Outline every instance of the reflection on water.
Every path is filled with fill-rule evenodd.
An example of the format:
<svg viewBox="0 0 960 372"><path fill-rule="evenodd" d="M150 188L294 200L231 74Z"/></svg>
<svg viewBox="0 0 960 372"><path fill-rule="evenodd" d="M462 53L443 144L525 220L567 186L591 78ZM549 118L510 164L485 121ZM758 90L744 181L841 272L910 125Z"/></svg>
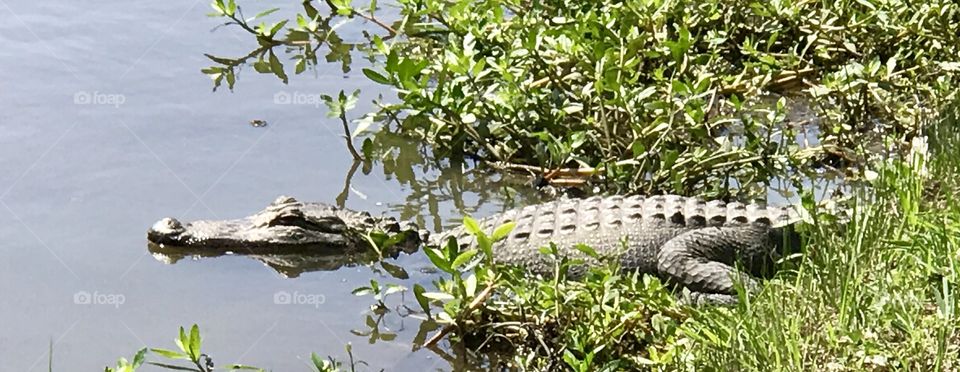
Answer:
<svg viewBox="0 0 960 372"><path fill-rule="evenodd" d="M462 215L485 216L518 206L534 204L541 201L543 194L536 190L530 177L514 174L497 172L439 160L431 156L425 146L388 132L380 132L374 137L375 153L382 163L384 178L395 182L406 189L403 203L390 203L390 208L400 220L414 220L418 225L434 232L459 224ZM456 213L441 213L441 204L452 205Z"/></svg>

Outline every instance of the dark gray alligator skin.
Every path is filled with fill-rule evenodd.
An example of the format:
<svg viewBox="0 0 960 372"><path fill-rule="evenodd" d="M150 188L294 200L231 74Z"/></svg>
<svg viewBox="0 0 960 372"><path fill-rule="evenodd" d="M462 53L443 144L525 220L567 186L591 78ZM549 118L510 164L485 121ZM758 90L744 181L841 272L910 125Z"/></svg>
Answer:
<svg viewBox="0 0 960 372"><path fill-rule="evenodd" d="M616 196L559 200L512 210L479 220L482 230L489 232L504 223L512 221L517 225L508 236L494 245L494 260L500 263L520 266L533 273L551 274L555 264L538 249L554 241L563 256L585 260L587 266L598 263L575 248L576 243L589 245L602 256L619 260L623 269L656 275L668 282L686 287L696 295L712 302L729 302L735 299L735 281L739 278L748 289L756 288L756 278L767 274L777 259L799 240L790 225L802 218L793 208L701 200L696 198L667 195L663 196ZM289 197L280 197L264 210L243 219L220 221L197 221L185 224L171 218L160 219L148 232L152 253L170 262L186 256L213 256L225 254L242 254L254 257L283 257L285 270L292 270L289 258L298 255L323 257L309 269L332 270L344 264L355 263L358 252L370 252L363 234L370 231L413 232L416 226L404 226L390 217L377 217L320 203L305 203ZM473 244L462 228L456 228L435 236L429 243L437 245L454 235L462 245ZM411 233L404 250L410 253L421 240L421 234ZM574 276L583 273L584 265L570 271Z"/></svg>
<svg viewBox="0 0 960 372"><path fill-rule="evenodd" d="M597 263L574 247L580 243L588 245L601 255L619 260L622 268L656 275L674 284L679 284L709 301L729 302L735 299L735 279L740 278L746 288L756 288L756 277L765 276L788 247L796 247L798 239L790 225L801 219L801 214L792 207L781 207L702 200L695 198L668 195L664 196L617 196L560 200L507 211L478 221L484 231L488 232L507 222L515 222L516 226L510 234L494 246L495 262L520 266L533 273L548 274L553 272L554 264L549 257L539 253L539 248L555 242L562 256L584 260L588 265ZM433 244L438 244L450 236L456 236L460 242L472 243L462 227L434 237Z"/></svg>

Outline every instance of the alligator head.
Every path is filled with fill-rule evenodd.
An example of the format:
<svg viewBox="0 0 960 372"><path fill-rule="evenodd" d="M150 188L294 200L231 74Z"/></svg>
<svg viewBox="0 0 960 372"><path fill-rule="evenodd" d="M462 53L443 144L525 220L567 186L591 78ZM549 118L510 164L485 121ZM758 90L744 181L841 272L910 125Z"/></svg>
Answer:
<svg viewBox="0 0 960 372"><path fill-rule="evenodd" d="M150 244L148 248L158 260L172 264L184 257L206 257L230 254L247 255L269 264L279 259L285 263L290 262L289 257L301 257L297 262L316 263L299 268L284 264L284 270L276 269L286 276L295 276L301 271L330 270L362 260L367 261L378 258L365 236L369 233L403 234L404 238L392 251L381 253L395 255L399 249L408 252L415 251L420 242L420 233L415 226L403 226L391 217L374 217L366 212L358 212L321 203L303 203L291 197L280 196L261 212L241 219L213 221L205 220L183 223L174 218L164 218L154 224L146 233Z"/></svg>

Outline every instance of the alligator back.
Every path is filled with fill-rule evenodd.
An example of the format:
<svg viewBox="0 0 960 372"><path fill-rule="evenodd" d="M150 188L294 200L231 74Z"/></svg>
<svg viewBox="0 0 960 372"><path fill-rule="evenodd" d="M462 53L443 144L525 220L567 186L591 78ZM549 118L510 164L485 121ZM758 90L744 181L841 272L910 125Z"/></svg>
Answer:
<svg viewBox="0 0 960 372"><path fill-rule="evenodd" d="M624 268L654 273L658 248L668 240L686 231L701 228L756 224L772 227L781 227L798 221L802 217L790 207L769 207L758 204L726 203L719 201L704 201L697 198L672 195L657 196L615 196L580 199L563 199L507 211L478 221L482 230L488 233L504 223L515 222L516 226L508 236L494 246L495 261L522 266L534 272L545 273L552 271L552 265L538 249L555 242L562 255L591 261L574 247L578 244L587 244L603 257L620 257ZM452 235L462 244L474 245L474 240L460 227L438 236L434 244L442 242Z"/></svg>

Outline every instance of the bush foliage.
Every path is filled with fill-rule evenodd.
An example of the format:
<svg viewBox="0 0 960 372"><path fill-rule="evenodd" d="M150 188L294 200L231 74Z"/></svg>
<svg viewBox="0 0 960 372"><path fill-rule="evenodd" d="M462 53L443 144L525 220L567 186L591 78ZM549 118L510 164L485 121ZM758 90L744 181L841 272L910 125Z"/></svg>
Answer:
<svg viewBox="0 0 960 372"><path fill-rule="evenodd" d="M214 0L215 14L256 34L261 47L246 58L258 57L255 70L288 79L275 47L284 46L292 51L296 74L317 61L317 52L328 45L327 61L342 61L346 71L352 49L365 51L376 66L362 70L369 79L392 87L398 97L382 99L380 110L358 121L364 128L376 119L395 124L396 131L428 142L438 155L557 168L582 167L600 174L610 189L683 192L713 190L731 183L748 188L799 164L803 169L832 160L863 160L854 151L865 145L902 145L923 129L916 115L935 116L944 99L956 86L955 72L960 71L960 5L953 1L847 0L796 1L704 0L569 1L565 0L398 0L399 18L388 22L375 18L376 3L357 8L348 1L327 1L328 16L307 1L295 21L255 26L238 16L236 3ZM347 44L329 25L338 21L364 18L384 32L363 42ZM225 76L232 87L240 60L214 58L220 65L204 70L219 83ZM797 144L803 124L813 124L810 144Z"/></svg>

